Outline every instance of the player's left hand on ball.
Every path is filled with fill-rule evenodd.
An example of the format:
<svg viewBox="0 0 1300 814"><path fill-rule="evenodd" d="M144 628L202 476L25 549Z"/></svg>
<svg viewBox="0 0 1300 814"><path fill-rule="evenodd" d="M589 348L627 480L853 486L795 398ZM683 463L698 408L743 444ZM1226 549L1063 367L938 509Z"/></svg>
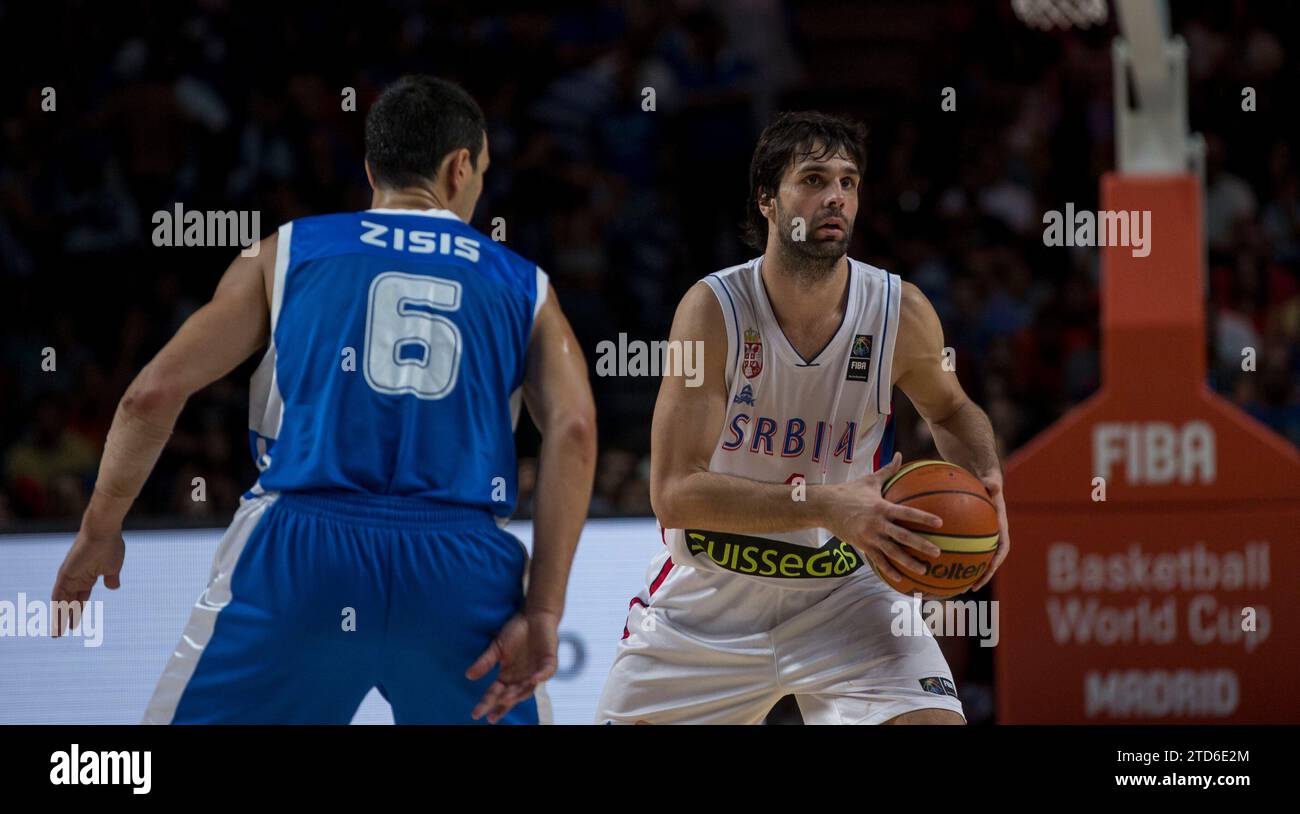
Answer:
<svg viewBox="0 0 1300 814"><path fill-rule="evenodd" d="M1003 480L1000 472L992 475L981 476L980 480L988 492L996 508L999 522L999 540L998 547L987 571L983 577L968 590L973 592L983 588L990 580L1007 556L1011 546L1010 542L1008 522L1003 490Z"/></svg>
<svg viewBox="0 0 1300 814"><path fill-rule="evenodd" d="M496 724L516 704L532 695L537 685L551 677L557 668L558 630L559 617L555 614L540 612L518 613L508 621L485 651L466 672L466 678L477 681L499 664L501 669L470 716L476 721L486 715L490 723Z"/></svg>

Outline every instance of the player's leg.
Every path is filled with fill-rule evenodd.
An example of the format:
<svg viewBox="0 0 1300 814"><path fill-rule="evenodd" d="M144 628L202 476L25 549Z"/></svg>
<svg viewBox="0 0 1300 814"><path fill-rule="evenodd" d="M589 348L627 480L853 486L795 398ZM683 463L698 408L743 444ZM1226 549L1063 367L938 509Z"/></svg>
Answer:
<svg viewBox="0 0 1300 814"><path fill-rule="evenodd" d="M924 628L914 604L870 574L854 578L830 593L826 598L795 616L773 630L782 680L794 693L806 723L860 724L905 723L959 723L965 721L953 676L934 637L926 635L895 635L895 630L916 630ZM912 625L894 625L896 613L917 613Z"/></svg>
<svg viewBox="0 0 1300 814"><path fill-rule="evenodd" d="M950 710L936 709L921 709L901 714L881 723L885 725L964 725L966 722L963 716Z"/></svg>
<svg viewBox="0 0 1300 814"><path fill-rule="evenodd" d="M397 724L475 723L469 715L496 677L496 669L479 681L466 680L465 673L512 615L522 608L526 553L516 538L499 529L486 511L466 521L465 515L475 513L454 511L429 517L395 538L391 551L391 609L383 663L382 682ZM542 722L536 697L518 703L499 723L532 724Z"/></svg>
<svg viewBox="0 0 1300 814"><path fill-rule="evenodd" d="M145 715L145 723L348 723L374 681L379 650L384 591L376 561L344 526L290 507L282 497L266 496L244 501L217 551L208 586L196 603L184 633L166 667Z"/></svg>
<svg viewBox="0 0 1300 814"><path fill-rule="evenodd" d="M890 714L888 707L891 703L900 704L896 708L912 707L912 702L900 703L882 699L876 694L869 695L860 692L854 687L846 687L837 691L815 694L795 694L805 724L818 724L945 725L963 725L967 722L961 713L948 708L916 708L885 718L881 716ZM932 703L924 698L916 703Z"/></svg>
<svg viewBox="0 0 1300 814"><path fill-rule="evenodd" d="M774 606L764 586L742 583L743 578L703 573L688 567L673 567L665 551L651 565L647 590L632 601L624 634L598 704L596 719L597 724L751 724L760 723L783 694L776 683L773 650L765 628Z"/></svg>
<svg viewBox="0 0 1300 814"><path fill-rule="evenodd" d="M596 722L602 724L760 724L782 695L775 684L771 647L764 634L721 642L703 641L672 629L667 622L656 622L653 633L640 629L650 612L637 606L629 613L629 629L639 629L622 641L599 701Z"/></svg>

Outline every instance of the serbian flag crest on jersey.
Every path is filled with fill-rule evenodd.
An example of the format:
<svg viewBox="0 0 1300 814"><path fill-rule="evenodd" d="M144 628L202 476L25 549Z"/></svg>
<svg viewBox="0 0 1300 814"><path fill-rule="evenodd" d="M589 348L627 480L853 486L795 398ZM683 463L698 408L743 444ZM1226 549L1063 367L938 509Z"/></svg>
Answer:
<svg viewBox="0 0 1300 814"><path fill-rule="evenodd" d="M762 347L760 334L752 329L746 329L744 337L744 351L742 365L742 371L745 377L751 379L757 376L762 371Z"/></svg>

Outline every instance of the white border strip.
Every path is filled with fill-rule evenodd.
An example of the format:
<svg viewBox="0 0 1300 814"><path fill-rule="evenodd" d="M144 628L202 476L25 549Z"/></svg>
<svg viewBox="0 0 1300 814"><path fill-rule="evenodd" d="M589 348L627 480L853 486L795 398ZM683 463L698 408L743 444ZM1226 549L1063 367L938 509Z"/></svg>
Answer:
<svg viewBox="0 0 1300 814"><path fill-rule="evenodd" d="M274 271L273 287L270 320L271 339L273 344L275 331L282 304L286 277L290 259L293 225L292 221L281 226L278 231L277 250Z"/></svg>
<svg viewBox="0 0 1300 814"><path fill-rule="evenodd" d="M183 634L167 664L146 709L142 724L171 724L182 696L212 635L219 614L231 601L231 580L241 554L261 518L278 497L277 492L242 501L215 554L208 586L196 601Z"/></svg>

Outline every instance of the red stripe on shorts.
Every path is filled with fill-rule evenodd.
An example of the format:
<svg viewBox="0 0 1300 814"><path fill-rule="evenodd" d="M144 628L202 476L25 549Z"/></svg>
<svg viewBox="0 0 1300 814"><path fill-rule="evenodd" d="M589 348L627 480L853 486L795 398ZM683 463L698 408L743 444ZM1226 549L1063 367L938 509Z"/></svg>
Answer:
<svg viewBox="0 0 1300 814"><path fill-rule="evenodd" d="M656 590L660 587L674 566L671 558L668 558L661 570L649 587L649 595L653 595ZM631 608L638 604L648 609L648 604L638 596L633 596L629 603L629 613ZM625 625L622 637L624 639L628 638L630 634L629 628Z"/></svg>
<svg viewBox="0 0 1300 814"><path fill-rule="evenodd" d="M669 557L665 563L659 574L649 587L649 592L651 596L659 588L674 566L673 560Z"/></svg>
<svg viewBox="0 0 1300 814"><path fill-rule="evenodd" d="M632 607L639 604L643 607L648 607L645 602L641 600L638 596L633 596L629 603L629 614ZM630 634L629 628L625 625L621 639L625 639L628 638Z"/></svg>

